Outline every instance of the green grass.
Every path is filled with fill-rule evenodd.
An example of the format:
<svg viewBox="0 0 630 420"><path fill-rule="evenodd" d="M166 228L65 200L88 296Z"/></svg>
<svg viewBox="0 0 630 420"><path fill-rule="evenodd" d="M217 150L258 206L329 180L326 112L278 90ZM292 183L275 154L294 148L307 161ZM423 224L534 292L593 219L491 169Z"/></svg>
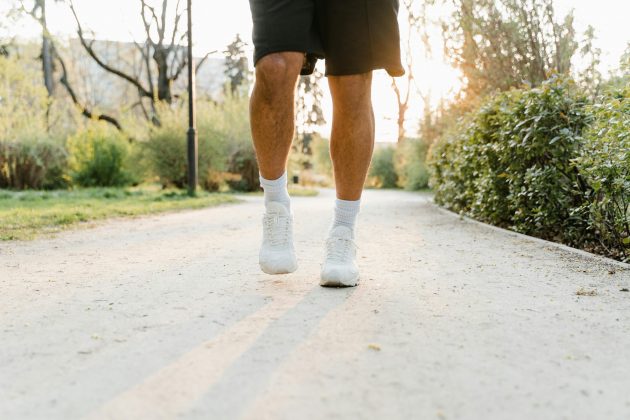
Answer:
<svg viewBox="0 0 630 420"><path fill-rule="evenodd" d="M288 189L290 196L295 197L314 197L319 194L319 190L313 188L303 187L298 187L290 186ZM245 193L248 195L258 195L262 196L263 194L262 190L260 191Z"/></svg>
<svg viewBox="0 0 630 420"><path fill-rule="evenodd" d="M127 217L186 209L197 209L221 204L239 202L233 195L199 192L196 197L190 197L184 192L177 190L164 190L151 186L143 186L132 188L93 188L68 191L29 191L17 192L0 190L0 240L19 240L32 239L41 234L48 234L57 232L80 223L100 220L113 217Z"/></svg>
<svg viewBox="0 0 630 420"><path fill-rule="evenodd" d="M304 187L289 187L289 195L293 197L314 197L318 195L319 193L320 192L316 189Z"/></svg>

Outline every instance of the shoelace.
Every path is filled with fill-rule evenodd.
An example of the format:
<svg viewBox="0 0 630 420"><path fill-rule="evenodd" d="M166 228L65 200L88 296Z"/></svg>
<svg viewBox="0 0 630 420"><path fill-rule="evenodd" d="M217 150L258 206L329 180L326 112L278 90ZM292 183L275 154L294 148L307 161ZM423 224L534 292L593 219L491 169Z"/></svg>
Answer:
<svg viewBox="0 0 630 420"><path fill-rule="evenodd" d="M263 216L263 223L265 231L265 237L272 246L284 246L289 242L290 230L289 216L282 216L275 214Z"/></svg>
<svg viewBox="0 0 630 420"><path fill-rule="evenodd" d="M348 256L351 249L356 248L356 246L351 239L341 238L329 238L327 241L327 250L326 254L328 260L343 262L347 261Z"/></svg>

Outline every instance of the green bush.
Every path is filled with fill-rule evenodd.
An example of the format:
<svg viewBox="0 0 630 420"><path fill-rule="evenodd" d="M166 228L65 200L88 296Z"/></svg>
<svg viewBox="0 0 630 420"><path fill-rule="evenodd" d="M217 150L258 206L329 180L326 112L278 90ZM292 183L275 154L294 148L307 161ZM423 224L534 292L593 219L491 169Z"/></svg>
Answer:
<svg viewBox="0 0 630 420"><path fill-rule="evenodd" d="M0 188L13 189L52 189L65 188L70 184L65 172L67 161L67 154L64 148L57 142L47 139L41 140L30 140L26 141L0 142Z"/></svg>
<svg viewBox="0 0 630 420"><path fill-rule="evenodd" d="M314 171L318 174L333 179L333 169L330 151L330 141L317 136L312 143L313 161Z"/></svg>
<svg viewBox="0 0 630 420"><path fill-rule="evenodd" d="M70 156L70 168L72 178L76 184L85 187L106 186L122 186L129 185L138 181L133 178L130 168L132 164L130 157L131 147L128 140L119 132L114 129L104 125L95 123L80 131L68 139L68 148Z"/></svg>
<svg viewBox="0 0 630 420"><path fill-rule="evenodd" d="M259 176L259 170L255 154L253 148L249 147L249 148L244 147L236 150L230 155L228 163L228 172L238 175L235 177L226 181L232 190L238 191L249 192L257 191L260 189Z"/></svg>
<svg viewBox="0 0 630 420"><path fill-rule="evenodd" d="M188 166L187 157L186 129L185 124L181 123L174 119L173 123L162 115L161 126L151 130L148 140L144 145L146 149L153 173L157 176L164 187L173 186L180 188L184 188L187 184L187 170Z"/></svg>
<svg viewBox="0 0 630 420"><path fill-rule="evenodd" d="M458 212L524 233L562 242L630 262L630 129L630 87L621 88L598 99L598 103L589 105L570 80L555 78L536 89L511 91L494 97L433 145L430 151L431 183L434 188L436 202Z"/></svg>
<svg viewBox="0 0 630 420"><path fill-rule="evenodd" d="M36 69L17 59L0 56L0 188L23 189L33 188L38 189L64 188L68 186L68 179L65 173L67 155L63 145L53 138L61 137L61 133L50 134L52 121L57 119L56 110L52 108L45 87L32 81L41 77Z"/></svg>
<svg viewBox="0 0 630 420"><path fill-rule="evenodd" d="M253 145L249 120L249 101L247 97L237 96L232 96L228 94L220 104L214 106L208 114L208 122L214 125L221 133L226 143L226 154L227 158L226 169L229 174L226 178L227 184L232 190L248 192L259 190L259 170Z"/></svg>
<svg viewBox="0 0 630 420"><path fill-rule="evenodd" d="M383 188L395 188L397 185L398 177L396 173L394 160L395 152L395 148L392 146L385 147L376 149L373 156L369 172L369 177L372 178L370 184L376 187Z"/></svg>
<svg viewBox="0 0 630 420"><path fill-rule="evenodd" d="M395 164L395 170L398 177L398 186L410 191L415 191L424 189L428 187L430 175L426 162L428 146L425 142L419 139L405 139L397 145L394 158Z"/></svg>
<svg viewBox="0 0 630 420"><path fill-rule="evenodd" d="M165 186L186 187L188 182L187 177L188 164L187 157L187 114L185 109L164 106L159 109L161 125L150 130L148 139L144 144L151 167L155 175L159 177L161 183ZM213 104L200 103L198 110L198 166L199 182L203 186L215 184L205 177L223 170L226 163L226 137L215 128L212 120Z"/></svg>
<svg viewBox="0 0 630 420"><path fill-rule="evenodd" d="M576 91L575 86L570 80L555 78L535 89L512 91L498 95L487 102L473 115L461 122L460 126L445 136L433 146L431 153L432 181L436 202L461 213L524 233L575 245L587 243L592 239L592 232L588 228L588 216L581 211L588 188L574 161L580 154L583 130L589 121L586 99Z"/></svg>
<svg viewBox="0 0 630 420"><path fill-rule="evenodd" d="M197 116L199 151L199 183L204 189L215 191L225 184L236 190L252 191L258 189L258 168L252 143L249 122L248 99L228 95L219 103L199 101L197 111ZM186 109L163 106L158 109L161 125L150 130L145 146L152 171L159 178L163 185L171 185L181 188L187 186L187 114Z"/></svg>
<svg viewBox="0 0 630 420"><path fill-rule="evenodd" d="M610 254L630 261L630 86L603 98L603 102L593 105L590 110L594 116L594 121L586 133L583 151L576 162L580 172L592 190L588 204L591 227L596 232L600 244Z"/></svg>

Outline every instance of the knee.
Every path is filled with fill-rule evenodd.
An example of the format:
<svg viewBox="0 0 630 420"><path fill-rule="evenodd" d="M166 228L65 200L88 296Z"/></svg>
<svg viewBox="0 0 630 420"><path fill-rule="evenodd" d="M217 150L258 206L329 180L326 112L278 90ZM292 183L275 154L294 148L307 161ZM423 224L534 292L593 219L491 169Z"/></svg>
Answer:
<svg viewBox="0 0 630 420"><path fill-rule="evenodd" d="M272 53L260 59L256 66L256 87L266 93L271 95L280 93L288 88L293 89L299 75L303 61L303 54L299 53Z"/></svg>
<svg viewBox="0 0 630 420"><path fill-rule="evenodd" d="M369 73L346 76L329 76L329 82L334 104L349 112L351 111L360 112L367 106L371 106L371 94L372 74Z"/></svg>

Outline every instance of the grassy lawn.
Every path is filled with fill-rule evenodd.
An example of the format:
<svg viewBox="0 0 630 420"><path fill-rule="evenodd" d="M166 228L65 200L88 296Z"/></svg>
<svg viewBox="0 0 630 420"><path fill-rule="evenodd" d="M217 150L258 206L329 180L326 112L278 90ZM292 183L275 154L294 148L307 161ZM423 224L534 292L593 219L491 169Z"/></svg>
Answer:
<svg viewBox="0 0 630 420"><path fill-rule="evenodd" d="M66 191L31 191L17 192L0 190L0 240L17 240L32 239L38 235L57 232L82 222L96 221L112 217L126 217L185 209L197 209L221 204L238 202L238 198L228 194L212 194L200 191L197 197L191 198L184 192L176 190L163 190L157 187L143 186L132 188L95 188Z"/></svg>
<svg viewBox="0 0 630 420"><path fill-rule="evenodd" d="M319 194L319 190L313 188L303 187L291 186L293 187L289 187L289 195L293 197L314 197L318 195Z"/></svg>
<svg viewBox="0 0 630 420"><path fill-rule="evenodd" d="M303 187L290 186L288 189L290 196L295 197L314 197L319 194L319 190L313 188ZM254 192L246 193L249 195L258 195L262 196L264 192L260 191L256 191L258 192Z"/></svg>

